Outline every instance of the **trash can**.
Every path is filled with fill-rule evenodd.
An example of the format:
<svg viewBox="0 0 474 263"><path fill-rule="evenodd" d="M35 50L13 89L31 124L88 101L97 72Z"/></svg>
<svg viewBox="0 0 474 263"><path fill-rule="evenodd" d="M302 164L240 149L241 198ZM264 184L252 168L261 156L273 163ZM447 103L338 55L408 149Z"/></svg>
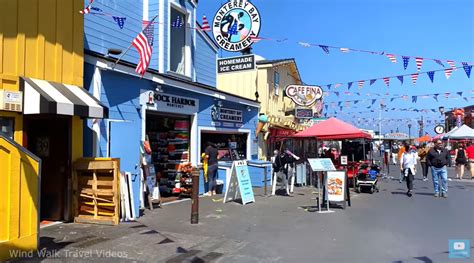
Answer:
<svg viewBox="0 0 474 263"><path fill-rule="evenodd" d="M223 180L216 180L216 194L222 194L223 192L223 188L224 184Z"/></svg>

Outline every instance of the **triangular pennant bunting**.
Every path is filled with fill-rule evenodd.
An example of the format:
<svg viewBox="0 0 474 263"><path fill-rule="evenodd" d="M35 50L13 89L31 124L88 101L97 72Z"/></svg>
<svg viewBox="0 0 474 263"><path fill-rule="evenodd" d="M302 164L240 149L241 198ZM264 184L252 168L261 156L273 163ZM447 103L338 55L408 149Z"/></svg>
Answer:
<svg viewBox="0 0 474 263"><path fill-rule="evenodd" d="M471 72L472 68L472 65L468 65L468 63L464 62L462 62L462 64L467 76L468 76L469 79L470 77Z"/></svg>
<svg viewBox="0 0 474 263"><path fill-rule="evenodd" d="M446 78L447 79L449 79L452 74L453 70L452 68L449 68L444 70Z"/></svg>
<svg viewBox="0 0 474 263"><path fill-rule="evenodd" d="M412 96L412 103L416 103L417 101L417 96Z"/></svg>
<svg viewBox="0 0 474 263"><path fill-rule="evenodd" d="M340 48L340 51L344 53L348 53L349 52L349 48Z"/></svg>
<svg viewBox="0 0 474 263"><path fill-rule="evenodd" d="M417 73L413 73L415 74L411 74L411 78L412 78L413 85L417 85L416 84L418 77L419 74Z"/></svg>
<svg viewBox="0 0 474 263"><path fill-rule="evenodd" d="M364 84L364 80L360 80L362 81L358 81L358 88L361 89L362 88Z"/></svg>
<svg viewBox="0 0 474 263"><path fill-rule="evenodd" d="M202 19L202 30L205 31L211 31L211 29L208 21L206 16L204 15Z"/></svg>
<svg viewBox="0 0 474 263"><path fill-rule="evenodd" d="M372 79L371 81L370 79L370 85L373 85L376 81L376 79Z"/></svg>
<svg viewBox="0 0 474 263"><path fill-rule="evenodd" d="M442 66L442 67L446 67L445 66L441 61L442 60L435 59L434 61L438 64Z"/></svg>
<svg viewBox="0 0 474 263"><path fill-rule="evenodd" d="M331 88L332 84L328 84L327 86L329 91Z"/></svg>
<svg viewBox="0 0 474 263"><path fill-rule="evenodd" d="M438 98L439 94L433 94L434 101L435 99L438 103Z"/></svg>
<svg viewBox="0 0 474 263"><path fill-rule="evenodd" d="M462 98L467 102L469 102L467 97Z"/></svg>
<svg viewBox="0 0 474 263"><path fill-rule="evenodd" d="M409 63L410 57L406 56L402 56L404 69L406 70Z"/></svg>
<svg viewBox="0 0 474 263"><path fill-rule="evenodd" d="M338 93L340 92L333 92L339 97L340 94Z"/></svg>
<svg viewBox="0 0 474 263"><path fill-rule="evenodd" d="M337 88L341 86L343 84L338 83L334 85L336 86L333 88Z"/></svg>
<svg viewBox="0 0 474 263"><path fill-rule="evenodd" d="M122 29L123 29L125 23L126 17L119 17L113 16L114 21L117 23L121 30Z"/></svg>
<svg viewBox="0 0 474 263"><path fill-rule="evenodd" d="M309 43L305 42L298 42L298 44L306 48L309 48L311 45Z"/></svg>
<svg viewBox="0 0 474 263"><path fill-rule="evenodd" d="M404 80L403 76L397 76L398 79L401 83L403 85Z"/></svg>
<svg viewBox="0 0 474 263"><path fill-rule="evenodd" d="M327 54L329 54L329 47L324 45L319 45L320 48Z"/></svg>
<svg viewBox="0 0 474 263"><path fill-rule="evenodd" d="M463 94L463 92L457 92L457 93L461 98Z"/></svg>
<svg viewBox="0 0 474 263"><path fill-rule="evenodd" d="M358 103L359 101L360 100L355 100L354 103L354 105Z"/></svg>
<svg viewBox="0 0 474 263"><path fill-rule="evenodd" d="M372 99L372 106L376 101L378 99Z"/></svg>
<svg viewBox="0 0 474 263"><path fill-rule="evenodd" d="M383 79L387 87L389 87L390 83L390 78L388 77L384 77Z"/></svg>
<svg viewBox="0 0 474 263"><path fill-rule="evenodd" d="M417 70L420 71L422 66L423 60L424 59L420 57L416 57L416 61L415 59L416 62Z"/></svg>
<svg viewBox="0 0 474 263"><path fill-rule="evenodd" d="M454 62L455 61L448 60L447 62L453 70L457 70L456 66Z"/></svg>
<svg viewBox="0 0 474 263"><path fill-rule="evenodd" d="M396 57L392 54L386 54L386 55L390 60L392 63L397 63Z"/></svg>
<svg viewBox="0 0 474 263"><path fill-rule="evenodd" d="M429 77L432 83L434 82L434 76L435 72L434 71L430 71L428 72L427 73L427 74Z"/></svg>
<svg viewBox="0 0 474 263"><path fill-rule="evenodd" d="M348 85L348 89L349 91L352 86L353 82L349 82Z"/></svg>

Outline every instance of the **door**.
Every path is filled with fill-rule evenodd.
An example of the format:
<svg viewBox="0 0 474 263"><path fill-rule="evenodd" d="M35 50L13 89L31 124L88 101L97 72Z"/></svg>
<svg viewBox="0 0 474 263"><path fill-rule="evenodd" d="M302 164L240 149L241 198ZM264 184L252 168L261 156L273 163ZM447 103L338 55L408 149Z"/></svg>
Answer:
<svg viewBox="0 0 474 263"><path fill-rule="evenodd" d="M30 117L32 116L25 117L26 143L26 148L42 159L41 175L42 173L40 199L41 197L40 213L41 219L56 220L63 220L67 197L67 182L71 175L70 161L71 157L70 143L71 131L71 118L55 115L45 117L41 116Z"/></svg>

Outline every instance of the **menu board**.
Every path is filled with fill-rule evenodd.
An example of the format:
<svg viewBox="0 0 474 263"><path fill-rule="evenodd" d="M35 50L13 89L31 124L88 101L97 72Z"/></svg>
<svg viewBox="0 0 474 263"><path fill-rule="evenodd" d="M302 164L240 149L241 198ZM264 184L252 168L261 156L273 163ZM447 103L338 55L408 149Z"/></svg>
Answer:
<svg viewBox="0 0 474 263"><path fill-rule="evenodd" d="M308 161L313 171L332 171L336 170L336 169L330 158L309 158Z"/></svg>
<svg viewBox="0 0 474 263"><path fill-rule="evenodd" d="M345 181L346 176L345 171L328 171L327 174L327 181L326 179L327 184L328 200L334 202L340 202L345 201L345 195L346 179Z"/></svg>

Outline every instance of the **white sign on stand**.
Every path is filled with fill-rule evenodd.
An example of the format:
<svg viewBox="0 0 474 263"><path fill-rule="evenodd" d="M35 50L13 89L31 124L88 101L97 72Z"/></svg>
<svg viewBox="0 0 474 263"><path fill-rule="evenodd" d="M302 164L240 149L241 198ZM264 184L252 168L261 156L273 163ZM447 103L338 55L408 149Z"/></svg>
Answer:
<svg viewBox="0 0 474 263"><path fill-rule="evenodd" d="M337 202L343 202L347 199L345 198L346 182L346 176L345 171L328 171L327 174L327 183L328 201Z"/></svg>
<svg viewBox="0 0 474 263"><path fill-rule="evenodd" d="M330 158L309 158L308 161L310 165L313 172L324 172L335 171L336 169ZM329 209L329 200L326 200L327 206L325 211L322 211L321 202L321 194L322 190L321 186L322 184L327 185L327 176L323 176L323 182L320 181L320 177L319 175L317 176L318 182L318 213L330 213L334 212Z"/></svg>
<svg viewBox="0 0 474 263"><path fill-rule="evenodd" d="M248 203L255 202L255 200L247 163L246 159L241 161L233 161L231 171L227 176L226 181L226 189L224 198L223 202L225 203L229 201L236 200L240 194L242 201L243 206Z"/></svg>

